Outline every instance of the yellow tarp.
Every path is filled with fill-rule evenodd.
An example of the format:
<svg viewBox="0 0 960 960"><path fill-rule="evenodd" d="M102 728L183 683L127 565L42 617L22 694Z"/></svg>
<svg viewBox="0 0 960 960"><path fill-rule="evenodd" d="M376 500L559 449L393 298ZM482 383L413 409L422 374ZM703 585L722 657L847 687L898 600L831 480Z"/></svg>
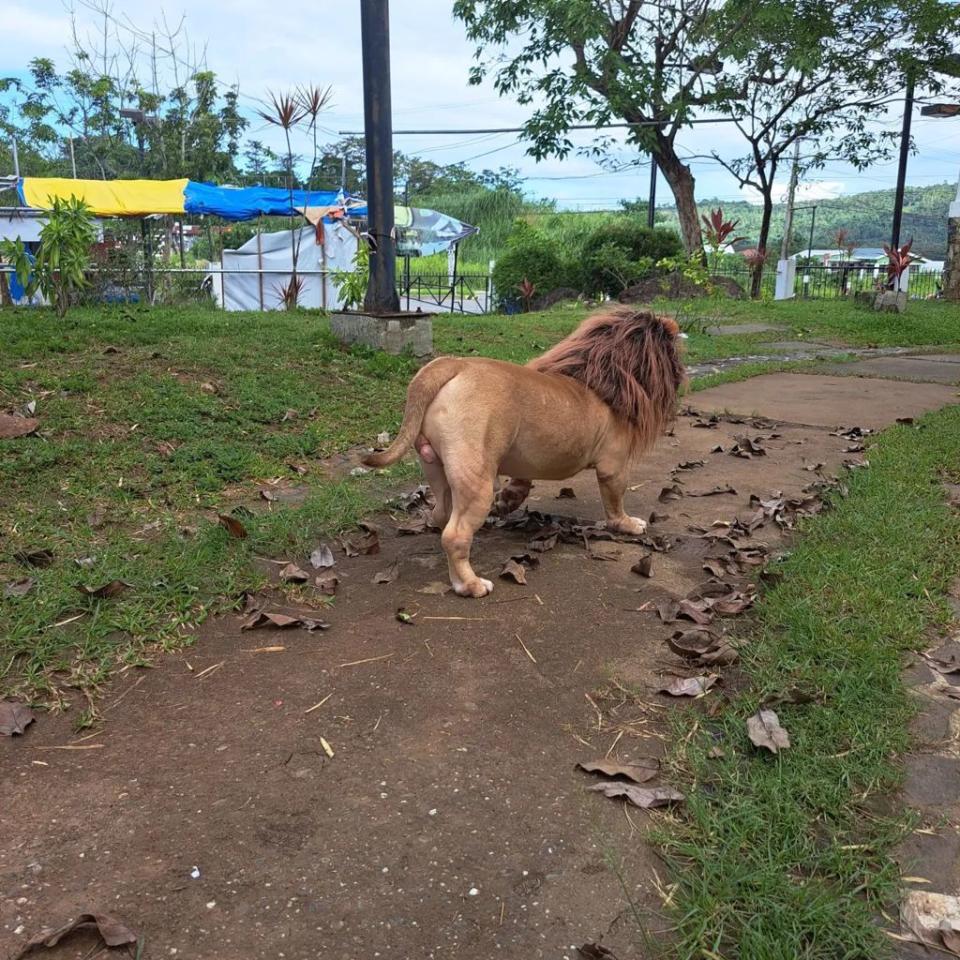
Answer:
<svg viewBox="0 0 960 960"><path fill-rule="evenodd" d="M87 202L95 216L125 216L155 214L179 214L184 212L184 192L188 182L187 178L167 181L139 180L119 180L107 181L60 178L37 178L25 177L22 182L23 196L27 206L43 209L50 208L50 197L69 199L71 195Z"/></svg>

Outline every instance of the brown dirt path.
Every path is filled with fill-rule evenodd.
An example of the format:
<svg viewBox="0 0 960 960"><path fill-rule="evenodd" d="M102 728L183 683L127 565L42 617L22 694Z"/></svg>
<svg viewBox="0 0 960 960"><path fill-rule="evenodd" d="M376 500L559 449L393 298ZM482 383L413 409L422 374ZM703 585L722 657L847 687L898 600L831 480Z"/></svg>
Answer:
<svg viewBox="0 0 960 960"><path fill-rule="evenodd" d="M664 867L641 838L647 815L585 790L590 781L573 764L607 754L624 761L662 752L666 712L678 706L652 691L684 669L660 642L675 629L636 607L649 600L683 596L708 577L700 564L710 545L688 527L748 516L750 493L799 495L819 474L841 471L849 441L802 423L803 400L779 427L721 422L705 430L687 416L637 469L628 504L635 514L668 513L650 532L670 537L674 549L655 555L651 581L629 571L644 550L635 544L597 543L594 551L614 559L590 559L580 545L561 545L547 553L525 587L497 579L494 595L479 602L417 592L445 575L437 536L394 537L387 526L380 556L337 560L342 583L328 633L239 631L239 617L207 625L191 649L163 658L153 670L128 672L107 692L103 730L76 750L48 749L73 744L69 717L43 717L22 737L0 740L0 951L14 952L36 931L92 906L121 917L145 937L144 958L447 958L576 958L579 945L600 940L622 960L657 956L663 939L657 880ZM601 515L592 476L574 479L577 500L555 500L559 484L537 484L533 508L598 520ZM495 577L505 557L525 547L520 531L485 530L477 542L477 568ZM680 473L687 494L729 484L738 492L657 503L678 462L703 458L707 465ZM741 434L771 434L767 456L748 460L709 451ZM872 393L874 418L888 423L908 412L883 381L857 381ZM80 937L44 954L52 958L87 957L95 941ZM782 534L770 521L748 540L779 548ZM397 558L401 571L395 583L374 585L372 578ZM807 392L816 377L785 377L778 390ZM694 398L698 408L732 405L708 390ZM399 605L419 612L413 627L394 619ZM638 687L640 697L625 697L612 679ZM838 407L834 425L854 422ZM283 645L281 652L253 652L267 645Z"/></svg>

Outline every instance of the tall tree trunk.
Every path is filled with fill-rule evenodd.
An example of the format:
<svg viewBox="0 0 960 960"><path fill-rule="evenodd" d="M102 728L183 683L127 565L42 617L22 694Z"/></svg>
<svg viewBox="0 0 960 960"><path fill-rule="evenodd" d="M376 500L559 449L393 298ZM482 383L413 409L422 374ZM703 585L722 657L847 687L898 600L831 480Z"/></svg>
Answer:
<svg viewBox="0 0 960 960"><path fill-rule="evenodd" d="M762 278L766 258L767 246L772 217L773 206L772 197L769 190L764 192L763 203L763 210L758 239L757 253L758 257L752 268L751 285L751 299L759 299L761 294Z"/></svg>
<svg viewBox="0 0 960 960"><path fill-rule="evenodd" d="M695 179L689 167L684 163L676 152L670 139L658 134L655 156L659 168L670 187L675 200L683 245L688 256L697 256L704 260L703 242L699 215L694 197Z"/></svg>

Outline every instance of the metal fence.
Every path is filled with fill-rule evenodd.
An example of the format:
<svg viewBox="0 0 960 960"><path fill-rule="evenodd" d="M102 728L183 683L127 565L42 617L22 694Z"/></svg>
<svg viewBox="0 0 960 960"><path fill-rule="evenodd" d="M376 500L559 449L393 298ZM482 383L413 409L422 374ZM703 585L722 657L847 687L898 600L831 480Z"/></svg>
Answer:
<svg viewBox="0 0 960 960"><path fill-rule="evenodd" d="M86 303L146 303L164 305L208 304L237 310L230 291L230 276L256 277L259 294L256 303L244 309L283 309L283 290L290 277L289 269L225 270L218 266L175 267L156 263L151 268L99 269L88 271L89 287L80 298ZM410 311L483 314L502 309L489 274L401 274L396 279L401 308ZM872 264L814 264L797 267L794 294L797 299L851 299L856 293L877 291L886 287L886 269ZM740 296L749 295L752 277L748 266L720 266L711 283L715 291ZM941 295L943 271L911 268L907 278L907 295L912 299L932 299ZM329 309L337 304L332 271L299 269L297 275L314 282L314 292L307 306ZM695 286L670 282L679 278L662 277L661 289L669 296L672 287L680 298L695 292ZM761 276L761 296L773 298L776 270L768 265ZM10 265L0 265L0 272L12 273Z"/></svg>
<svg viewBox="0 0 960 960"><path fill-rule="evenodd" d="M887 287L887 267L871 264L833 263L798 266L795 281L795 296L808 299L827 299L850 298L858 293L879 291ZM911 267L907 275L905 285L910 299L931 299L936 297L942 289L942 271L935 269L924 270L918 267Z"/></svg>

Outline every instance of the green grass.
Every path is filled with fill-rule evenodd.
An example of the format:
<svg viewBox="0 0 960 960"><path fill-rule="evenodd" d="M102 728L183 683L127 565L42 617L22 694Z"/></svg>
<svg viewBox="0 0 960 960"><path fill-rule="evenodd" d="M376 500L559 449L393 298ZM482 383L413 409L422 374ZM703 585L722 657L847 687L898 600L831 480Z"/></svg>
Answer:
<svg viewBox="0 0 960 960"><path fill-rule="evenodd" d="M944 593L960 571L960 517L947 506L942 481L960 479L960 406L924 417L920 429L892 428L869 451L871 468L851 476L849 499L836 498L834 509L806 524L793 554L782 564L783 580L762 599L743 654L743 689L718 717L708 720L690 713L679 719L673 765L678 777L691 782L685 815L659 837L677 883L673 907L677 928L676 955L684 958L747 957L769 960L875 958L889 955L889 943L877 921L881 909L895 899L899 876L890 852L909 818L885 800L901 781L900 759L909 745L908 721L913 711L901 677L904 652L924 646L950 620ZM776 708L793 746L778 756L758 752L747 740L744 723L763 699L794 687L815 693L819 702ZM724 758L707 759L708 749L720 744Z"/></svg>
<svg viewBox="0 0 960 960"><path fill-rule="evenodd" d="M910 301L904 315L880 313L855 306L850 300L796 300L762 302L708 299L689 301L684 308L689 314L727 323L764 322L788 327L787 333L774 335L773 339L791 339L798 335L808 338L819 338L857 346L912 346L960 343L960 311L955 304L944 301Z"/></svg>
<svg viewBox="0 0 960 960"><path fill-rule="evenodd" d="M406 385L416 366L413 360L339 348L320 313L228 314L198 307L144 309L119 307L77 310L61 325L46 311L5 310L1 314L0 410L36 400L42 424L39 437L0 442L0 584L30 574L38 584L25 598L0 598L0 695L16 691L56 702L72 689L94 690L115 665L148 655L151 646L189 642L188 624L196 624L241 588L256 582L250 550L281 557L310 539L335 532L375 506L383 483L351 478L333 483L321 460L398 426ZM583 306L565 305L539 313L519 316L435 317L436 351L526 362L568 333L587 312ZM271 505L269 516L251 518L251 541L229 541L216 524L216 514L243 505L265 510L257 490L278 476L308 490L304 509ZM689 362L754 352L759 337L714 337L694 331L686 343ZM134 585L123 597L97 603L80 597L76 584L100 585L116 577ZM696 382L698 387L793 366L778 362L746 365ZM27 571L12 559L17 550L52 549L56 562L45 570ZM709 301L711 322L735 304ZM920 322L927 314L927 304L916 304L907 317ZM291 472L290 463L310 468L302 479ZM89 570L74 563L90 557L96 561ZM104 514L103 525L87 522L97 512ZM180 535L184 527L197 529L191 538ZM755 318L764 305L749 305Z"/></svg>

